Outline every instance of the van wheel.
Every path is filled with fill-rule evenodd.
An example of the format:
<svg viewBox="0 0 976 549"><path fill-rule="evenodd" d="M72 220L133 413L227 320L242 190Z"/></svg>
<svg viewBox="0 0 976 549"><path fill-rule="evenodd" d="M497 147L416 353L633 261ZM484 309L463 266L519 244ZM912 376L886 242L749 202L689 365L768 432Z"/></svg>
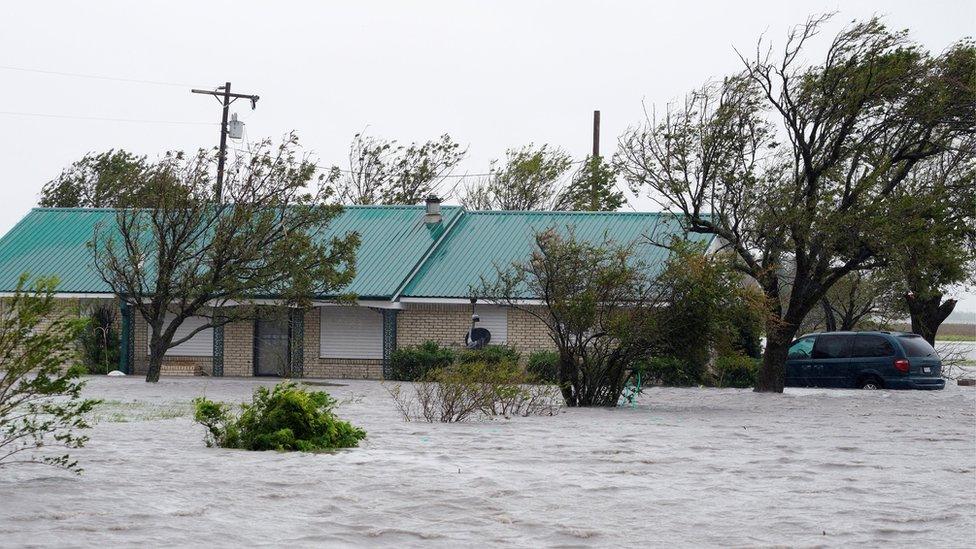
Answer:
<svg viewBox="0 0 976 549"><path fill-rule="evenodd" d="M876 390L883 389L883 383L878 378L874 377L868 377L863 379L859 383L859 388L865 390Z"/></svg>

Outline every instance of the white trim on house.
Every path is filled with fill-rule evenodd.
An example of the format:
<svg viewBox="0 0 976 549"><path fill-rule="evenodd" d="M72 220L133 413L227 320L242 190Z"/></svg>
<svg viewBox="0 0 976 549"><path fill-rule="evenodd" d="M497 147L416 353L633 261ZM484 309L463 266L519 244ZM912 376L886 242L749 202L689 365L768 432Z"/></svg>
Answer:
<svg viewBox="0 0 976 549"><path fill-rule="evenodd" d="M383 359L383 314L366 307L347 306L345 307L319 307L320 321L320 358L363 359Z"/></svg>
<svg viewBox="0 0 976 549"><path fill-rule="evenodd" d="M470 298L450 298L428 297L402 297L398 300L402 303L417 303L440 304L457 304L470 305ZM512 300L512 304L523 305L543 305L544 301L537 299L519 299L517 300ZM476 302L482 306L487 306L486 302L480 300Z"/></svg>
<svg viewBox="0 0 976 549"><path fill-rule="evenodd" d="M56 292L51 295L55 298L69 298L92 299L111 299L115 297L115 295L111 293L82 293L60 292ZM13 297L17 294L14 292L0 292L0 298L6 298ZM25 288L24 293L28 293L32 291L30 288Z"/></svg>

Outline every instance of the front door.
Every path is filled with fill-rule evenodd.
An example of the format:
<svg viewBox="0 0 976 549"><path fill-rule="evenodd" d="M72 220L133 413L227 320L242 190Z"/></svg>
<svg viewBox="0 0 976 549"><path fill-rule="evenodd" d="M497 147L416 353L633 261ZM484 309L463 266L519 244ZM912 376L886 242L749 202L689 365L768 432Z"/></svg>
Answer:
<svg viewBox="0 0 976 549"><path fill-rule="evenodd" d="M259 319L255 321L254 338L254 375L259 376L284 376L288 369L289 347L289 324L287 318L279 319Z"/></svg>

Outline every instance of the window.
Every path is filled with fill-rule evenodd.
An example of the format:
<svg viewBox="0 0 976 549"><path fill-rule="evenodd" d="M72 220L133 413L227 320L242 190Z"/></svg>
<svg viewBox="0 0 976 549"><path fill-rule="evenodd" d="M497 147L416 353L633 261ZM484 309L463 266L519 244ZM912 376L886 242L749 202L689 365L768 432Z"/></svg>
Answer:
<svg viewBox="0 0 976 549"><path fill-rule="evenodd" d="M831 334L822 334L817 337L812 354L812 359L832 359L849 358L854 337L849 335Z"/></svg>
<svg viewBox="0 0 976 549"><path fill-rule="evenodd" d="M812 350L814 345L815 337L805 337L793 343L790 348L788 358L791 359L805 359L810 358Z"/></svg>
<svg viewBox="0 0 976 549"><path fill-rule="evenodd" d="M936 353L935 349L923 338L917 335L907 335L905 336L899 336L899 340L905 350L907 357L923 357L934 356Z"/></svg>
<svg viewBox="0 0 976 549"><path fill-rule="evenodd" d="M365 307L351 306L320 307L320 358L383 359L383 320L380 312Z"/></svg>
<svg viewBox="0 0 976 549"><path fill-rule="evenodd" d="M188 340L168 350L166 355L175 356L190 356L213 357L213 328L207 328L198 332ZM207 323L209 319L202 317L187 317L180 325L175 332L173 341L178 341L194 330ZM167 314L164 321L163 330L174 320L175 315ZM147 355L149 351L147 342Z"/></svg>
<svg viewBox="0 0 976 549"><path fill-rule="evenodd" d="M884 336L865 334L855 336L853 351L852 355L856 358L879 357L889 357L894 356L894 348Z"/></svg>

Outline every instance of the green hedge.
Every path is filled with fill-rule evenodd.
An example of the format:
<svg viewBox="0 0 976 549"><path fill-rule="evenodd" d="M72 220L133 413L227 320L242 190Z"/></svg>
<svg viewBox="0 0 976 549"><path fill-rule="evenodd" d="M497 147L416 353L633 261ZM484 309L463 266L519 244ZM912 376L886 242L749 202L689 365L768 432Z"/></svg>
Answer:
<svg viewBox="0 0 976 549"><path fill-rule="evenodd" d="M512 347L501 345L489 345L480 349L464 349L458 352L456 356L456 361L462 364L480 362L489 365L495 365L505 363L514 364L518 364L520 357L520 353Z"/></svg>
<svg viewBox="0 0 976 549"><path fill-rule="evenodd" d="M715 386L720 387L746 388L755 386L756 378L758 373L760 361L751 357L743 356L724 356L718 358L715 363L713 377Z"/></svg>
<svg viewBox="0 0 976 549"><path fill-rule="evenodd" d="M674 386L683 387L700 385L702 381L702 376L698 369L684 360L673 357L654 357L640 364L637 368L649 382L655 382L664 386Z"/></svg>
<svg viewBox="0 0 976 549"><path fill-rule="evenodd" d="M548 383L558 383L558 376L559 354L553 351L544 350L534 352L529 355L526 371L537 381Z"/></svg>
<svg viewBox="0 0 976 549"><path fill-rule="evenodd" d="M451 349L443 347L432 341L428 341L420 345L398 349L393 352L390 357L391 379L401 381L418 381L430 372L451 365L455 360L455 353Z"/></svg>

